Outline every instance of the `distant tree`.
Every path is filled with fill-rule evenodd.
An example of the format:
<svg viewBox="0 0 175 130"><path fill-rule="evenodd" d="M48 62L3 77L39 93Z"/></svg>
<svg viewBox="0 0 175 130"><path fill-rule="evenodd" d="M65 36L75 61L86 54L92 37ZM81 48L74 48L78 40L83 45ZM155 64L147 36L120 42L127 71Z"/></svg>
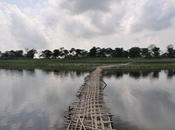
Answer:
<svg viewBox="0 0 175 130"><path fill-rule="evenodd" d="M82 49L75 49L75 54L76 52L75 56L78 57L87 57L87 51Z"/></svg>
<svg viewBox="0 0 175 130"><path fill-rule="evenodd" d="M58 50L60 50L60 56L63 57L64 55L64 47L62 47Z"/></svg>
<svg viewBox="0 0 175 130"><path fill-rule="evenodd" d="M44 50L43 52L42 50L40 57L47 58L47 59L51 58L52 54L52 51L48 50Z"/></svg>
<svg viewBox="0 0 175 130"><path fill-rule="evenodd" d="M156 58L160 56L160 48L158 47L154 47L153 49L152 47L152 51L153 57L155 57Z"/></svg>
<svg viewBox="0 0 175 130"><path fill-rule="evenodd" d="M53 54L52 52L53 58L58 58L59 57L61 53L59 49L57 49L53 50Z"/></svg>
<svg viewBox="0 0 175 130"><path fill-rule="evenodd" d="M113 53L113 49L109 48L107 48L106 47L105 52L106 57L111 57Z"/></svg>
<svg viewBox="0 0 175 130"><path fill-rule="evenodd" d="M69 53L70 52L66 49L63 50L64 58L68 57Z"/></svg>
<svg viewBox="0 0 175 130"><path fill-rule="evenodd" d="M75 48L71 48L69 51L69 53L70 57L74 57L76 54L76 49Z"/></svg>
<svg viewBox="0 0 175 130"><path fill-rule="evenodd" d="M100 47L96 47L96 50L95 57L100 57L101 49Z"/></svg>
<svg viewBox="0 0 175 130"><path fill-rule="evenodd" d="M18 50L16 51L15 52L15 57L23 57L24 55L23 54L23 50Z"/></svg>
<svg viewBox="0 0 175 130"><path fill-rule="evenodd" d="M27 50L27 52L25 56L27 57L25 58L34 58L34 57L37 52L35 49L30 49L32 50Z"/></svg>
<svg viewBox="0 0 175 130"><path fill-rule="evenodd" d="M140 57L141 57L141 49L138 47L133 47L129 49L129 57L133 58Z"/></svg>
<svg viewBox="0 0 175 130"><path fill-rule="evenodd" d="M81 51L82 58L83 57L87 57L88 55L88 51L84 50L83 48Z"/></svg>
<svg viewBox="0 0 175 130"><path fill-rule="evenodd" d="M75 49L76 54L74 55L77 57L82 57L82 50L80 49Z"/></svg>
<svg viewBox="0 0 175 130"><path fill-rule="evenodd" d="M92 57L96 57L97 52L97 48L96 47L92 47L89 51L89 56Z"/></svg>
<svg viewBox="0 0 175 130"><path fill-rule="evenodd" d="M92 47L89 51L82 49L78 49L72 48L69 50L68 50L63 47L62 47L59 49L52 50L54 51L46 50L42 51L40 57L47 58L74 58L93 57L106 57L125 58L129 58L127 57L134 58L140 57L147 58L153 58L164 57L175 58L175 50L172 44L171 44L167 46L167 50L166 52L162 52L159 47L157 47L153 44L152 44L147 48L145 48L133 47L128 50L127 51L122 48L114 48L116 49L108 48ZM9 59L20 58L24 57L29 58L34 58L34 57L37 52L35 49L30 49L32 50L26 49L26 53L24 54L23 50L13 50L2 52L0 52L0 58Z"/></svg>
<svg viewBox="0 0 175 130"><path fill-rule="evenodd" d="M171 44L167 46L167 56L170 58L174 58L175 56L175 52L174 48L172 44Z"/></svg>
<svg viewBox="0 0 175 130"><path fill-rule="evenodd" d="M11 50L10 51L6 51L2 54L2 58L5 58L10 59L15 58L15 51Z"/></svg>
<svg viewBox="0 0 175 130"><path fill-rule="evenodd" d="M124 50L122 56L124 58L128 58L129 56L129 52Z"/></svg>
<svg viewBox="0 0 175 130"><path fill-rule="evenodd" d="M151 57L151 54L148 48L142 48L141 51L141 55L143 58L147 58Z"/></svg>
<svg viewBox="0 0 175 130"><path fill-rule="evenodd" d="M69 52L68 50L67 50L63 47L62 47L58 50L60 50L60 55L62 58L66 58L68 56Z"/></svg>
<svg viewBox="0 0 175 130"><path fill-rule="evenodd" d="M9 58L9 51L5 51L5 52L1 54L1 58Z"/></svg>
<svg viewBox="0 0 175 130"><path fill-rule="evenodd" d="M104 48L99 48L98 47L97 52L98 57L106 57L106 49Z"/></svg>
<svg viewBox="0 0 175 130"><path fill-rule="evenodd" d="M3 58L11 59L18 58L22 58L23 56L23 51L21 50L13 51L15 50L11 50L9 51L5 51L5 52L0 54L0 57Z"/></svg>
<svg viewBox="0 0 175 130"><path fill-rule="evenodd" d="M16 54L14 50L12 50L8 52L9 56L9 58L15 58Z"/></svg>
<svg viewBox="0 0 175 130"><path fill-rule="evenodd" d="M124 52L123 48L115 48L112 55L114 57L120 58L123 57Z"/></svg>
<svg viewBox="0 0 175 130"><path fill-rule="evenodd" d="M155 44L151 44L148 48L150 52L151 56L151 57L155 58L160 57L160 48L158 46L157 48Z"/></svg>

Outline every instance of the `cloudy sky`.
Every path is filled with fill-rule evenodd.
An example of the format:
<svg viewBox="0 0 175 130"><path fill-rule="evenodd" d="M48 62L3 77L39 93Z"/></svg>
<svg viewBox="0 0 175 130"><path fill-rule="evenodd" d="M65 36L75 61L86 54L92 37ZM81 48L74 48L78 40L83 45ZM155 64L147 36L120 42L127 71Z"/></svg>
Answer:
<svg viewBox="0 0 175 130"><path fill-rule="evenodd" d="M175 44L175 0L0 0L0 50L32 48L41 49L49 48L50 49L63 47L69 48L73 47L78 48L89 48L93 46L108 47L121 47L128 48L132 46L148 47L151 43L164 48L169 44Z"/></svg>

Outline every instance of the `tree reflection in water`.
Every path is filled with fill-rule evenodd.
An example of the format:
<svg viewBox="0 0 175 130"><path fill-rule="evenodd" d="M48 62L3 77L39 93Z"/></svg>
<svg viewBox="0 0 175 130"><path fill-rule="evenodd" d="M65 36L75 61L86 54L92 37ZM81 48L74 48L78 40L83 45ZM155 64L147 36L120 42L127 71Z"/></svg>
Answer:
<svg viewBox="0 0 175 130"><path fill-rule="evenodd" d="M167 74L167 78L170 79L175 76L175 70L142 70L138 71L140 70L136 71L117 71L113 70L111 71L109 70L104 72L104 77L108 77L111 78L109 77L115 76L117 78L121 78L125 75L129 75L131 77L135 79L150 77L156 79L160 78L159 77L160 72L165 72Z"/></svg>
<svg viewBox="0 0 175 130"><path fill-rule="evenodd" d="M174 120L175 122L175 86L174 88L175 81L175 70L156 70L154 71L134 71L130 72L124 71L126 72L121 73L121 71L117 72L114 71L110 72L104 72L104 81L107 83L108 87L106 87L105 92L107 99L106 103L111 102L107 105L111 110L111 112L114 116L114 125L116 129L121 130L175 130ZM120 117L116 117L116 115L120 115ZM117 76L120 75L120 77Z"/></svg>

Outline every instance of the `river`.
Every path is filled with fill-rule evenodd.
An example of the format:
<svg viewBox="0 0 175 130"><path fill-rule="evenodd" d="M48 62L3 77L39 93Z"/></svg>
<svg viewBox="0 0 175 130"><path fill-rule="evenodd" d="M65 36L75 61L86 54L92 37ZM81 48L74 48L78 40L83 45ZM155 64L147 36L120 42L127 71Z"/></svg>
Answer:
<svg viewBox="0 0 175 130"><path fill-rule="evenodd" d="M84 78L89 73L79 72L70 72L60 71L54 72L39 70L0 70L0 130L63 130L65 111L74 99L77 91L83 82ZM150 71L148 72L121 72L105 73L104 80L108 85L105 90L105 96L106 104L110 109L113 115L114 127L118 130L175 130L175 86L174 88L175 80L174 71Z"/></svg>

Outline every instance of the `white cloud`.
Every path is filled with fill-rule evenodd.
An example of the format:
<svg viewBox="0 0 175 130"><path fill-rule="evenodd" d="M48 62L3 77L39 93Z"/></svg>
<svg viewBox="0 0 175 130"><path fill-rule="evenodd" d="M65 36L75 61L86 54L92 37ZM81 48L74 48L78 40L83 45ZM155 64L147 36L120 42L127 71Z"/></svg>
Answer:
<svg viewBox="0 0 175 130"><path fill-rule="evenodd" d="M130 18L131 17L134 17L135 20L132 26L132 30L138 31L145 30L149 30L158 31L163 29L167 29L169 27L173 24L172 21L175 17L175 0L174 2L170 0L171 1L161 0L156 0L152 1L150 0L145 0L144 3L137 7L135 10L136 13L131 14Z"/></svg>
<svg viewBox="0 0 175 130"><path fill-rule="evenodd" d="M17 6L13 5L11 5L2 2L1 4L0 2L0 15L2 20L0 24L2 26L1 29L1 42L0 46L3 48L5 48L5 47L13 49L13 47L16 48L40 48L41 46L45 46L47 43L46 37L44 34L43 30L40 29L40 23L38 23L36 19L33 18L28 16L20 10Z"/></svg>
<svg viewBox="0 0 175 130"><path fill-rule="evenodd" d="M37 0L39 1L27 0L22 3L18 0L13 1L11 0L2 0L0 3L0 33L1 31L0 40L0 49L27 48L57 48L64 46L68 48L73 47L88 48L92 46L114 47L121 46L126 48L137 45L144 46L154 43L164 48L168 44L173 43L174 38L173 36L175 28L175 1L173 0L124 0L78 0Z"/></svg>

